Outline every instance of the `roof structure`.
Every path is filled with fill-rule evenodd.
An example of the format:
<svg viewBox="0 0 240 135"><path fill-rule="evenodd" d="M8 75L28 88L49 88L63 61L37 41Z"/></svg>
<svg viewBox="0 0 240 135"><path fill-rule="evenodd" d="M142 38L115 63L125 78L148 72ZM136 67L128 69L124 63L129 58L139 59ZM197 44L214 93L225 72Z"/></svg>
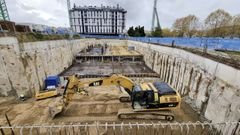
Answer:
<svg viewBox="0 0 240 135"><path fill-rule="evenodd" d="M96 10L97 12L97 10L100 11L114 11L127 12L127 11L118 5L116 6L118 7L112 6L114 7L108 6L103 6L99 7L95 6L82 6L84 7L80 6L76 6L74 3L74 6L71 11L77 10L90 11Z"/></svg>

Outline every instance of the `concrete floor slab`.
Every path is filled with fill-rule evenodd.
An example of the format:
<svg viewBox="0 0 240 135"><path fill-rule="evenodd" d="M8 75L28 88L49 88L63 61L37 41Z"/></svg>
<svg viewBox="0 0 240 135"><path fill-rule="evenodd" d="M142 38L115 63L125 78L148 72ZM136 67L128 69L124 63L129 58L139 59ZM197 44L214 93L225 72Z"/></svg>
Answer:
<svg viewBox="0 0 240 135"><path fill-rule="evenodd" d="M142 62L105 62L87 61L89 62L77 63L73 65L69 68L60 74L60 76L67 77L67 76L76 75L109 75L113 73L119 74L130 75L138 74L139 75L148 74L150 75L157 74L149 68Z"/></svg>

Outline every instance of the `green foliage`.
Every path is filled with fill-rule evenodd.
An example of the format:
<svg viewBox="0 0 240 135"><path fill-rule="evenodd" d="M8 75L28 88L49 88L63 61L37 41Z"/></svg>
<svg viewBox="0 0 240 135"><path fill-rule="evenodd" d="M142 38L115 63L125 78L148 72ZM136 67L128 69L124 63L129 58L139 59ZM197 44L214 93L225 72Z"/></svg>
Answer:
<svg viewBox="0 0 240 135"><path fill-rule="evenodd" d="M66 38L70 38L70 35L69 34L65 34L64 37L64 38L68 39Z"/></svg>
<svg viewBox="0 0 240 135"><path fill-rule="evenodd" d="M162 36L165 37L173 37L174 36L173 32L169 29L168 28L164 28L163 30L162 28Z"/></svg>
<svg viewBox="0 0 240 135"><path fill-rule="evenodd" d="M152 31L151 35L154 37L163 37L163 35L161 27L156 27L154 31Z"/></svg>
<svg viewBox="0 0 240 135"><path fill-rule="evenodd" d="M32 35L37 39L42 40L44 40L45 36L44 38L44 35L37 33Z"/></svg>
<svg viewBox="0 0 240 135"><path fill-rule="evenodd" d="M72 38L76 39L80 39L80 35L77 34L72 36L74 37Z"/></svg>
<svg viewBox="0 0 240 135"><path fill-rule="evenodd" d="M130 27L128 31L128 35L130 36L134 36L134 34L135 32L133 27Z"/></svg>
<svg viewBox="0 0 240 135"><path fill-rule="evenodd" d="M64 35L49 35L37 33L30 33L24 34L20 33L22 34L17 34L16 37L17 37L19 42L33 42L40 41L55 40L59 40L68 39L71 37L68 34ZM73 39L78 39L81 37L78 35L73 35Z"/></svg>
<svg viewBox="0 0 240 135"><path fill-rule="evenodd" d="M139 33L141 37L145 37L146 36L144 28L144 26L142 27L139 26L138 31L139 29Z"/></svg>
<svg viewBox="0 0 240 135"><path fill-rule="evenodd" d="M130 36L137 37L145 37L146 36L145 32L144 27L142 27L138 26L137 28L136 26L134 30L134 27L130 27L128 31L128 35Z"/></svg>

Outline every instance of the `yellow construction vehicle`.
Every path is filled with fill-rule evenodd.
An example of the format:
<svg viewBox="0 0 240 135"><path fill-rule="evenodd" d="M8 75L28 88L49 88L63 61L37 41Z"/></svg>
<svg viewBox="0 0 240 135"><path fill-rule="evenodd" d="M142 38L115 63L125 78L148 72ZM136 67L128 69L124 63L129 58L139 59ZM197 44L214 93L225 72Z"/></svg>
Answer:
<svg viewBox="0 0 240 135"><path fill-rule="evenodd" d="M54 97L58 95L59 95L57 88L60 82L58 81L60 80L58 76L50 76L46 78L44 82L45 85L43 89L35 93L37 94L35 96L36 100L46 99L47 98Z"/></svg>
<svg viewBox="0 0 240 135"><path fill-rule="evenodd" d="M64 109L65 105L66 107L72 99L75 92L78 89L89 87L116 85L123 87L129 96L120 96L120 102L126 102L131 101L132 109L123 109L118 111L118 117L122 119L136 119L134 118L141 119L162 119L171 121L175 118L171 110L175 109L180 107L181 98L178 92L174 90L166 83L161 82L147 83L143 83L136 86L133 81L125 76L113 74L112 76L98 79L94 79L90 81L86 82L81 82L77 77L73 76L69 77L65 90L63 94L63 98L60 102L58 101L50 106L50 115L53 117Z"/></svg>

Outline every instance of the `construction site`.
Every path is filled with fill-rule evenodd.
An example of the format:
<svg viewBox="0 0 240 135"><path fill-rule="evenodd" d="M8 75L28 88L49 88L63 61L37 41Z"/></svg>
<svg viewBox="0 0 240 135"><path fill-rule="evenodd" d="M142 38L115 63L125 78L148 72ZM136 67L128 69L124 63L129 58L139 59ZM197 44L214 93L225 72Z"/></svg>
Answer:
<svg viewBox="0 0 240 135"><path fill-rule="evenodd" d="M196 48L176 45L174 40L167 43L161 43L161 38L123 36L127 11L118 4L114 6L103 6L99 7L93 6L71 6L70 0L67 1L70 29L68 35L62 35L52 29L48 31L41 25L15 25L10 19L5 0L0 0L0 26L2 34L0 34L0 131L2 135L102 135L133 135L221 135L240 135L240 89L239 52L235 51L230 52L226 50L219 52L206 48ZM161 27L157 7L157 0L154 0L151 32ZM187 42L194 44L191 40ZM105 22L98 18L105 19Z"/></svg>
<svg viewBox="0 0 240 135"><path fill-rule="evenodd" d="M2 66L1 77L6 78L10 78L11 84L5 79L1 79L1 94L9 97L2 97L0 109L1 114L0 123L5 134L12 132L11 128L4 127L9 122L13 125L17 126L12 130L17 133L47 134L51 133L74 134L120 134L124 133L135 134L146 134L144 129L148 129L151 134L161 133L168 134L176 134L179 132L193 134L200 134L239 133L238 121L229 123L225 120L237 120L239 117L239 98L237 89L239 84L236 80L239 72L238 70L197 55L175 48L125 40L103 39L82 39L69 41L65 40L34 42L24 43L20 45L15 38L1 38L1 44L3 40L8 41L8 45L1 45L1 66ZM126 91L125 83L114 83L114 79L120 79L123 75L125 80L131 80L136 86L141 84L142 89L151 85L151 82L156 87L155 82L167 82L172 89L181 95L181 100L179 100L179 106L174 109L160 110L162 114L152 115L148 112L144 112L144 115L136 116L120 116L119 113L127 114L132 114L132 103L118 101L121 95L129 95ZM27 97L32 97L44 86L46 74L59 75L61 84L66 85L66 79L73 76L77 77L78 87L82 90L76 89L74 93L66 92L71 99L66 107L57 114L53 119L50 112L51 106L63 98L64 88L60 86L57 90L60 96L37 100L33 98L22 101L10 96L15 94L20 95L24 94ZM114 77L110 83L105 81ZM220 70L227 70L227 75ZM148 82L148 86L143 85ZM14 92L12 88L17 89ZM221 108L221 112L217 111ZM47 59L48 62L44 64Z"/></svg>

